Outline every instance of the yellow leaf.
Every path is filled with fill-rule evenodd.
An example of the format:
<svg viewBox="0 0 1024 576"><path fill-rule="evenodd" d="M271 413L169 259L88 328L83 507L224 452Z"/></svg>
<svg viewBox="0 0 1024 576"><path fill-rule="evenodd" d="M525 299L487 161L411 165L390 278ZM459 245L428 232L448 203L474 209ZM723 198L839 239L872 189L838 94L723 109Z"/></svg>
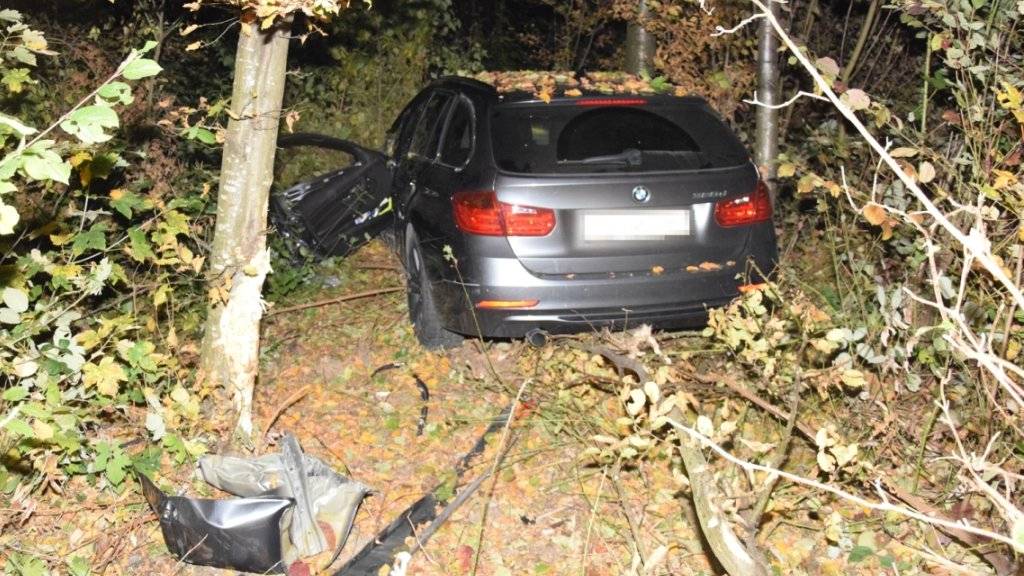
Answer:
<svg viewBox="0 0 1024 576"><path fill-rule="evenodd" d="M37 419L33 421L32 428L37 440L50 440L54 435L54 431L51 425L40 420Z"/></svg>
<svg viewBox="0 0 1024 576"><path fill-rule="evenodd" d="M70 241L74 234L71 233L62 235L52 234L49 237L51 242L56 246L62 246Z"/></svg>
<svg viewBox="0 0 1024 576"><path fill-rule="evenodd" d="M1018 179L1016 175L1010 172L1002 170L994 169L992 173L995 173L996 177L992 185L993 189L1000 190L1018 183Z"/></svg>
<svg viewBox="0 0 1024 576"><path fill-rule="evenodd" d="M72 167L77 167L84 162L92 159L92 155L86 151L81 151L71 156L68 160Z"/></svg>
<svg viewBox="0 0 1024 576"><path fill-rule="evenodd" d="M923 161L918 167L918 181L923 184L926 184L930 182L935 178L936 174L935 168L933 164L927 161Z"/></svg>
<svg viewBox="0 0 1024 576"><path fill-rule="evenodd" d="M855 388L859 388L864 386L866 382L862 371L849 369L844 371L841 377L842 382L847 386Z"/></svg>
<svg viewBox="0 0 1024 576"><path fill-rule="evenodd" d="M795 175L796 168L794 164L790 163L784 163L779 166L777 173L778 178L786 178L791 177Z"/></svg>
<svg viewBox="0 0 1024 576"><path fill-rule="evenodd" d="M160 285L153 295L153 300L154 306L159 306L167 302L167 296L168 290L166 285Z"/></svg>
<svg viewBox="0 0 1024 576"><path fill-rule="evenodd" d="M853 443L846 446L838 445L831 448L832 454L835 458L837 465L841 468L852 461L856 456L858 452L858 443Z"/></svg>
<svg viewBox="0 0 1024 576"><path fill-rule="evenodd" d="M890 155L894 158L904 158L913 157L918 154L918 150L914 148L908 147L899 147L890 151Z"/></svg>
<svg viewBox="0 0 1024 576"><path fill-rule="evenodd" d="M863 207L862 212L865 218L873 225L877 226L882 224L886 219L886 212L883 206L873 202L871 202Z"/></svg>
<svg viewBox="0 0 1024 576"><path fill-rule="evenodd" d="M83 365L83 382L86 387L95 386L100 393L108 396L112 396L118 392L119 386L119 382L126 380L126 375L122 366L111 357L107 356L100 360L99 365L91 362Z"/></svg>
<svg viewBox="0 0 1024 576"><path fill-rule="evenodd" d="M186 36L197 29L199 25L193 24L191 24L180 31L179 34L181 36Z"/></svg>
<svg viewBox="0 0 1024 576"><path fill-rule="evenodd" d="M202 47L202 42L200 41L196 41L187 45L185 49L187 51L193 51L197 50Z"/></svg>

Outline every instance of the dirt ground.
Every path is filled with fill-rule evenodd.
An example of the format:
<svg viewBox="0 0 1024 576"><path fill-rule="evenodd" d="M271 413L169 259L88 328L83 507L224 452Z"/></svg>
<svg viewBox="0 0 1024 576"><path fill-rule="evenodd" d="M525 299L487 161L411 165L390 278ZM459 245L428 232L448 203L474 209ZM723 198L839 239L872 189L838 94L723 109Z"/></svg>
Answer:
<svg viewBox="0 0 1024 576"><path fill-rule="evenodd" d="M603 337L594 334L554 340L541 350L517 342L482 342L471 339L448 353L431 353L418 346L408 321L404 293L400 289L342 302L324 303L344 296L403 286L400 266L383 244L375 241L350 258L319 270L308 285L277 302L265 319L261 372L255 403L257 425L266 432L256 447L256 454L275 451L283 432L295 434L306 451L374 490L359 512L341 557L327 573L332 573L419 498L432 492L442 500L451 499L477 478L495 471L413 557L407 575L612 575L713 574L689 509L686 482L673 472L671 449L650 448L641 459L601 461L593 457L602 447L596 438L631 434L621 419L623 382L609 365L587 350ZM29 554L67 567L66 574L190 574L204 576L231 572L181 564L167 552L156 519L134 486L119 495L77 479L65 484L64 494L37 495L33 513L0 536L0 549ZM907 523L867 516L863 510L817 498L789 485L777 490L759 537L781 574L922 574L920 554L903 544L921 537ZM660 335L661 355L644 352L643 360L660 381L681 381L703 356L712 369L718 353L694 333ZM772 442L777 426L720 390L693 388L693 402L737 412L744 436ZM176 465L164 455L156 480L168 492L221 497L196 478L193 464ZM514 420L493 435L460 479L454 467L491 422L519 396ZM206 434L211 451L221 451L230 429L230 414L209 415L222 425ZM795 444L788 460L793 468L814 474L815 452ZM142 430L141 413L137 422L103 432L122 442ZM423 403L413 374L429 388L428 412L421 436L416 433ZM736 469L719 468L718 481L738 487L750 484ZM844 531L821 537L841 524Z"/></svg>

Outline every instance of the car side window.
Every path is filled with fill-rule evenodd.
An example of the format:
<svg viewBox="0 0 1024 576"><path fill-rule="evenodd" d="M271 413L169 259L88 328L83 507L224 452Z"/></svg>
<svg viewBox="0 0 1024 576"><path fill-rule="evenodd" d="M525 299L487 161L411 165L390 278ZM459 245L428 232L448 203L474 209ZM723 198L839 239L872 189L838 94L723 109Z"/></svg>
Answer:
<svg viewBox="0 0 1024 576"><path fill-rule="evenodd" d="M454 105L447 124L442 141L440 159L441 163L456 168L461 168L467 163L472 155L474 143L474 117L472 105L465 97L458 99Z"/></svg>
<svg viewBox="0 0 1024 576"><path fill-rule="evenodd" d="M432 161L436 156L442 116L447 104L452 97L451 93L436 92L426 104L413 132L409 153Z"/></svg>
<svg viewBox="0 0 1024 576"><path fill-rule="evenodd" d="M397 160L406 155L408 151L412 134L423 109L426 99L422 95L416 97L400 114L388 131L385 144L385 154Z"/></svg>

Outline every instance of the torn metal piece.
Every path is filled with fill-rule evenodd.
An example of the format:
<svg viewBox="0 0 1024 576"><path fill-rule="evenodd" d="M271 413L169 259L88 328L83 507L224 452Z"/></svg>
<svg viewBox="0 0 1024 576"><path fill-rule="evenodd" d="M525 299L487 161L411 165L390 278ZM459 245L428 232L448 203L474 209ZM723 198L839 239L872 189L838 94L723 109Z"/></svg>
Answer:
<svg viewBox="0 0 1024 576"><path fill-rule="evenodd" d="M183 561L191 564L261 573L279 573L284 571L280 551L282 546L280 525L283 517L292 505L292 500L284 498L246 498L230 500L201 499L166 495L145 475L139 475L145 497L158 517L165 542L171 554Z"/></svg>
<svg viewBox="0 0 1024 576"><path fill-rule="evenodd" d="M141 478L146 498L160 518L161 526L169 551L187 563L255 572L282 572L297 561L330 552L311 562L318 569L326 567L337 558L349 536L358 508L370 489L361 483L345 478L317 458L303 454L294 436L286 434L283 440L283 452L255 458L245 458L214 455L201 458L199 462L200 473L206 482L241 498L224 500L199 499L164 495L148 478Z"/></svg>

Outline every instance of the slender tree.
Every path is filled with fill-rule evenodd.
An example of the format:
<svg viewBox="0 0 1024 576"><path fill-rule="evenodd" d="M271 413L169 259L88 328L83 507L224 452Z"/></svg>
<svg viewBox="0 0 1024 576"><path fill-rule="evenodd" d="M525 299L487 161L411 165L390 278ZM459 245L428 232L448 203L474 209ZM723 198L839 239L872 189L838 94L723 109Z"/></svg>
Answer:
<svg viewBox="0 0 1024 576"><path fill-rule="evenodd" d="M762 178L768 182L773 191L772 197L774 202L775 195L772 184L776 176L779 144L779 115L776 106L778 102L779 66L779 42L767 18L762 18L760 23L757 65L758 81L757 98L763 105L757 107L755 134L755 160L761 172ZM777 17L778 3L770 2L768 6Z"/></svg>
<svg viewBox="0 0 1024 576"><path fill-rule="evenodd" d="M650 15L646 0L639 0L636 18L627 25L626 60L626 71L635 74L644 74L653 75L654 69L653 61L656 48L655 37L643 25Z"/></svg>
<svg viewBox="0 0 1024 576"><path fill-rule="evenodd" d="M209 270L211 299L203 344L202 365L205 376L231 393L237 416L236 432L246 441L253 436L252 399L258 371L260 321L263 315L262 286L270 268L266 240L269 189L272 183L275 152L283 98L289 40L294 12L302 12L310 16L325 16L337 13L339 4L326 0L291 1L259 0L241 3L241 26L236 53L230 120L225 141L219 185L217 217Z"/></svg>

